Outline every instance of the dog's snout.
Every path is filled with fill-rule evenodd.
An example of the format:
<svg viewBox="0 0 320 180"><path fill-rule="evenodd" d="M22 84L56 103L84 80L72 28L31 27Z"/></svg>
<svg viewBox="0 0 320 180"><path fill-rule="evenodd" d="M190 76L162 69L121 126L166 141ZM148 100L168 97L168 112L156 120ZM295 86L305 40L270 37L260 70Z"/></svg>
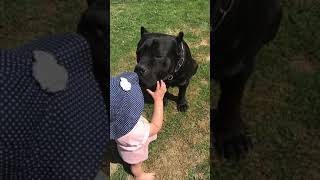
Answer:
<svg viewBox="0 0 320 180"><path fill-rule="evenodd" d="M136 65L135 70L134 70L137 74L142 75L143 75L147 72L147 68L145 66L141 65L137 64L139 65Z"/></svg>

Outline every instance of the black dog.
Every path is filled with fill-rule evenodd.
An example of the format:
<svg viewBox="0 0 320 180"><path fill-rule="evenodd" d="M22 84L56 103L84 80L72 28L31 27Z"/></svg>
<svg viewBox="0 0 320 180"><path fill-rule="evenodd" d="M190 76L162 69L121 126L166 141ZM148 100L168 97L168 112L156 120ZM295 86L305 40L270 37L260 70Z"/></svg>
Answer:
<svg viewBox="0 0 320 180"><path fill-rule="evenodd" d="M191 78L196 72L198 66L196 62L192 57L188 46L183 39L184 34L181 31L176 37L171 35L156 33L150 33L143 27L141 27L141 38L138 44L137 49L137 64L134 71L138 74L140 80L141 86L150 89L154 89L157 81L163 79L168 87L177 86L179 87L179 91L177 103L177 107L178 111L185 112L188 108L187 100L185 96L188 85Z"/></svg>
<svg viewBox="0 0 320 180"><path fill-rule="evenodd" d="M93 63L93 68L96 80L99 84L107 105L108 102L109 92L107 85L109 74L109 60L110 48L109 41L110 37L109 32L110 32L109 25L109 8L107 8L108 5L106 0L87 0L88 8L85 12L83 12L82 16L78 24L77 31L80 34L85 37L90 46Z"/></svg>
<svg viewBox="0 0 320 180"><path fill-rule="evenodd" d="M217 110L213 115L213 133L217 152L227 158L234 157L238 160L242 153L247 152L249 147L252 145L250 139L244 135L240 127L241 122L240 113L240 106L242 97L246 82L253 70L255 57L259 50L268 42L274 38L278 30L281 18L281 9L279 0L250 0L246 1L236 0L216 0L212 5L211 9L213 10L211 37L211 46L213 54L213 62L211 62L211 67L212 71L211 78L215 80L219 81L221 90L220 98L218 104Z"/></svg>

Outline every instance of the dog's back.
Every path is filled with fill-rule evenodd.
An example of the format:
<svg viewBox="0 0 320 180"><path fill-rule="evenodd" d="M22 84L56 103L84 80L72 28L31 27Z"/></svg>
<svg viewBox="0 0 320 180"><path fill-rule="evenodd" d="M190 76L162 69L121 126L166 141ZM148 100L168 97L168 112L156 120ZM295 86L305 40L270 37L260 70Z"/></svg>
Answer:
<svg viewBox="0 0 320 180"><path fill-rule="evenodd" d="M211 63L211 68L215 71L212 74L214 79L222 79L240 72L243 67L246 63L250 64L253 62L241 62L244 64L240 64L240 61L247 61L244 59L252 59L262 47L265 44L274 38L278 30L281 17L281 9L279 0L248 0L250 1L233 0L225 1L217 0L217 3L212 5L219 5L222 7L215 7L214 16L212 19L213 28L215 31L212 35L213 60ZM231 9L227 13L224 18L219 9L227 9Z"/></svg>

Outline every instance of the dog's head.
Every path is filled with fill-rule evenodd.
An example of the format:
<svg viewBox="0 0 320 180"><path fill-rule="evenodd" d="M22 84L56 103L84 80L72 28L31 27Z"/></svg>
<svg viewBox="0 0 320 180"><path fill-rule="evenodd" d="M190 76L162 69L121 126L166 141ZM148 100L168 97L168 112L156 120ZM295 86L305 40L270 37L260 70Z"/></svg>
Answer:
<svg viewBox="0 0 320 180"><path fill-rule="evenodd" d="M150 33L143 27L141 27L141 38L138 44L136 53L137 57L137 64L134 71L138 74L141 85L145 88L154 89L157 81L162 79L166 77L169 73L173 71L178 61L179 57L179 46L183 41L183 32L180 32L177 36L173 36L165 34L155 33Z"/></svg>

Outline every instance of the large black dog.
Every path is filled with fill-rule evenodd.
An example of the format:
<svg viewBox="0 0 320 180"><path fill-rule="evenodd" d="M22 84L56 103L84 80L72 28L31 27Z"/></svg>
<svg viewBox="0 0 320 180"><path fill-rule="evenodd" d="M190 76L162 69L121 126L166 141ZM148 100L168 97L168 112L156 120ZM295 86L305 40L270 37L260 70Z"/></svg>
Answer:
<svg viewBox="0 0 320 180"><path fill-rule="evenodd" d="M136 53L137 53L137 64L134 71L138 74L140 80L141 86L150 89L154 89L157 81L163 79L168 87L173 86L178 86L179 90L177 104L177 110L185 112L188 108L187 100L185 96L188 85L191 78L196 72L198 66L196 62L192 57L189 47L183 39L184 34L181 31L177 36L173 36L165 34L155 33L150 33L143 27L141 27L141 38L138 44Z"/></svg>
<svg viewBox="0 0 320 180"><path fill-rule="evenodd" d="M220 82L221 93L217 109L213 114L213 123L211 123L213 131L215 147L218 153L226 158L234 158L239 159L240 155L248 151L252 144L249 138L245 136L240 126L241 122L240 113L240 106L242 97L246 82L253 70L254 66L255 57L258 52L264 45L275 37L280 23L281 13L280 0L249 0L245 1L239 0L216 0L212 5L211 10L213 13L213 17L211 17L211 24L212 28L211 33L211 51L213 55L211 65L212 72L211 78Z"/></svg>

